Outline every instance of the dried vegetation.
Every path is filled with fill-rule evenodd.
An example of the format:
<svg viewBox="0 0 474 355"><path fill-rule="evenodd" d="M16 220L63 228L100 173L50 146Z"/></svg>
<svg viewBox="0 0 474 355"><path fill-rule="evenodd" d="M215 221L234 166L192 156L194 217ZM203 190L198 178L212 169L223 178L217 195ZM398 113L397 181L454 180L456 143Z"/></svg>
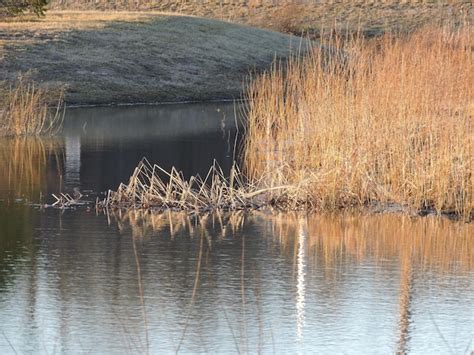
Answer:
<svg viewBox="0 0 474 355"><path fill-rule="evenodd" d="M375 41L366 41L359 37L331 39L331 43L346 54L344 62L325 55L323 47L317 48L305 60L296 59L285 66L276 66L273 70L254 81L249 90L248 126L244 156L245 170L251 179L263 179L266 187L292 185L299 189L296 200L316 208L333 210L350 206L366 206L375 203L403 205L419 211L434 210L440 213L452 213L470 219L474 212L474 139L473 112L474 62L472 54L473 42L473 27L468 24L460 27L429 27L408 36L387 36Z"/></svg>
<svg viewBox="0 0 474 355"><path fill-rule="evenodd" d="M276 204L275 195L285 195L291 190L292 186L282 186L262 187L259 180L250 181L245 178L236 164L232 167L228 178L215 161L205 177L194 176L186 180L182 173L173 168L170 172L166 171L157 165L151 164L144 158L138 165L130 179L128 184L121 184L116 191L109 191L105 199L96 203L99 208L125 209L149 209L155 211L173 210L178 211L203 212L219 210L253 210Z"/></svg>
<svg viewBox="0 0 474 355"><path fill-rule="evenodd" d="M63 91L51 90L46 89L33 82L23 78L19 78L16 83L7 87L0 88L1 93L0 106L0 136L35 136L43 134L51 134L56 132L60 128L63 118ZM55 97L56 103L54 108L50 108L50 104Z"/></svg>

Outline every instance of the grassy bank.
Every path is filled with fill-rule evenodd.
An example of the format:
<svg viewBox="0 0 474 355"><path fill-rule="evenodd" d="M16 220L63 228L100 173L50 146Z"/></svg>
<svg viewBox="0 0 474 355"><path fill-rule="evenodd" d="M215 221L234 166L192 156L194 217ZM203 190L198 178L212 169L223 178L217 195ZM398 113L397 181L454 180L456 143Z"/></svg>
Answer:
<svg viewBox="0 0 474 355"><path fill-rule="evenodd" d="M244 158L248 175L255 179L264 179L265 186L292 185L295 189L290 197L295 204L304 203L316 208L335 209L351 206L364 206L376 203L388 204L395 203L418 210L433 209L439 212L455 213L470 218L474 212L474 138L473 113L474 61L472 55L473 27L467 25L460 28L427 28L410 36L394 38L387 36L380 40L369 42L359 39L332 41L341 47L347 55L344 63L336 59L323 58L323 51L316 50L304 60L296 60L284 68L276 68L254 82L250 89L249 125Z"/></svg>
<svg viewBox="0 0 474 355"><path fill-rule="evenodd" d="M250 71L268 68L275 57L287 57L293 44L290 36L269 31L208 19L151 12L144 13L122 12L56 12L50 11L45 18L22 17L0 23L0 79L13 80L21 73L29 71L31 78L45 87L65 86L67 104L95 104L128 103L223 99L240 97L242 90L242 81Z"/></svg>
<svg viewBox="0 0 474 355"><path fill-rule="evenodd" d="M287 0L275 1L253 0L229 0L225 1L177 0L162 1L154 0L120 1L97 0L93 2L86 0L52 0L50 8L57 9L104 10L162 11L179 13L223 20L284 32L297 34L305 32L317 37L320 33L321 28L335 28L352 32L361 29L367 36L374 36L382 34L387 31L402 30L406 32L414 30L428 23L436 23L474 17L474 7L472 2L463 0L439 1L405 1L395 0L373 1L364 0L346 1L303 1Z"/></svg>

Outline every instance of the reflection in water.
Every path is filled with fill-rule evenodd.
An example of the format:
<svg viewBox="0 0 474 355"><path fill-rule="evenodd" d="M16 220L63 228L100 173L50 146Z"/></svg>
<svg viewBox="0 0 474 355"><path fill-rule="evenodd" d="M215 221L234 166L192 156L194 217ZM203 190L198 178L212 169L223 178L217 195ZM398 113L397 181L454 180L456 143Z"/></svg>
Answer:
<svg viewBox="0 0 474 355"><path fill-rule="evenodd" d="M370 215L345 213L313 215L308 221L308 244L310 258L322 257L325 264L335 267L341 260L349 258L361 264L373 258L376 262L392 258L403 260L404 256L409 258L420 267L447 270L472 270L474 266L474 259L472 253L474 229L474 225L470 224L454 222L447 219L431 217L421 218L414 218L406 215L392 214ZM295 218L283 213L271 216L269 224L274 235L278 235L285 249L289 248L295 235L298 235L298 226L294 223Z"/></svg>
<svg viewBox="0 0 474 355"><path fill-rule="evenodd" d="M297 341L301 346L303 342L303 329L305 321L305 265L306 261L305 254L305 243L307 235L307 231L306 220L301 218L298 222L299 222L298 244L297 265L297 294L296 298L297 320Z"/></svg>
<svg viewBox="0 0 474 355"><path fill-rule="evenodd" d="M388 261L397 260L399 274L397 334L397 352L405 353L417 348L410 342L420 334L412 335L421 316L415 309L420 306L420 294L432 293L430 297L436 298L438 291L430 290L432 281L425 281L434 274L445 282L449 275L463 275L452 288L465 287L471 291L474 266L474 260L472 252L474 245L474 225L459 223L439 218L412 218L408 216L392 214L369 216L359 214L333 215L314 215L308 219L308 240L311 264L317 264L324 269L326 278L338 280L342 264L366 265L373 262L376 268L389 266ZM298 255L301 247L301 221L297 218L290 219L286 214L271 216L271 221L267 226L273 236L277 236L286 251L291 249L294 236L298 236ZM454 344L442 341L447 347L443 351L464 344L463 352L468 343L460 341L456 332L460 329L458 324L452 329L434 316L441 310L434 307L423 315L435 337L442 339L448 334L454 334ZM472 295L464 295L471 302L466 308L472 308L474 301ZM467 316L471 323L474 319L472 310ZM323 266L317 262L322 259Z"/></svg>
<svg viewBox="0 0 474 355"><path fill-rule="evenodd" d="M394 345L387 350L402 352L407 352L420 347L426 334L438 335L438 339L452 333L447 321L443 330L439 330L431 317L441 312L443 318L449 311L431 307L430 313L420 313L420 308L427 307L426 302L432 302L447 291L431 289L439 278L443 284L455 276L452 292L459 292L467 303L464 307L474 306L474 299L468 293L473 291L471 282L474 266L471 252L474 232L474 226L436 218L413 218L401 215L380 215L366 216L358 214L300 216L296 214L268 214L256 212L250 213L191 216L181 213L156 214L131 211L109 216L111 222L116 221L120 229L131 228L133 234L145 238L160 235L165 231L177 238L183 235L197 236L206 235L210 254L219 253L219 243L214 251L216 245L212 235L223 241L230 237L240 239L241 247L241 307L243 316L238 319L243 349L250 349L248 343L252 331L248 330L249 319L245 317L248 304L247 275L243 268L248 261L247 252L256 245L246 246L246 231L251 226L257 226L258 234L270 237L282 252L282 256L290 261L293 254L296 272L294 304L296 304L295 337L297 346L294 350L303 351L311 341L304 336L306 331L314 330L315 317L328 317L328 307L335 317L344 317L344 307L337 306L338 301L358 303L346 285L362 282L357 288L368 289L382 287L382 292L388 295L378 295L377 303L383 308L385 303L394 313L387 310L365 315L364 305L356 314L362 320L368 316L375 316L373 327L382 332L393 327L398 330L383 340ZM261 312L261 308L257 308L259 325L265 317ZM464 323L465 330L472 326L472 317L468 316L468 323ZM349 276L355 270L369 273ZM350 330L343 327L347 333L358 332L358 327ZM373 276L380 285L370 286ZM323 333L326 326L323 321L318 331ZM454 347L467 344L463 341L454 343ZM363 302L367 295L361 294L359 302ZM270 264L274 263L275 255L271 254ZM259 328L259 337L264 337L264 332ZM379 273L388 278L377 279ZM458 330L463 328L462 322L457 325ZM420 322L419 329L411 326ZM250 278L256 276L254 268Z"/></svg>
<svg viewBox="0 0 474 355"><path fill-rule="evenodd" d="M80 186L80 179L81 157L81 140L79 135L66 135L64 139L65 141L65 182L67 186Z"/></svg>
<svg viewBox="0 0 474 355"><path fill-rule="evenodd" d="M137 273L138 289L139 294L140 298L140 303L142 310L143 319L145 336L145 347L142 349L146 350L141 352L148 352L149 347L148 324L146 309L144 295L142 276L141 267L141 259L140 255L137 251L136 238L132 236L132 241L133 249L135 260Z"/></svg>
<svg viewBox="0 0 474 355"><path fill-rule="evenodd" d="M365 216L308 216L250 213L193 216L180 213L153 214L137 211L123 212L108 216L111 225L106 224L106 216L96 216L80 211L63 213L58 221L54 216L55 210L37 214L41 228L35 232L33 249L21 268L10 269L16 280L0 285L0 315L11 327L5 331L10 342L22 352L36 348L28 338L47 344L54 343L60 351L71 352L92 348L99 352L118 352L126 346L132 350L199 352L270 351L274 348L284 352L340 352L350 346L356 353L376 347L383 352L446 350L431 319L435 319L441 333L453 349L465 349L473 319L466 311L474 306L472 278L472 226L433 218L416 219L395 215ZM7 347L0 339L0 350Z"/></svg>
<svg viewBox="0 0 474 355"><path fill-rule="evenodd" d="M400 313L398 325L399 329L399 338L397 346L397 353L408 353L409 349L408 345L410 336L411 310L410 312L412 298L413 286L413 278L411 261L412 262L411 254L406 253L402 256L401 265L400 288L400 297L399 303Z"/></svg>
<svg viewBox="0 0 474 355"><path fill-rule="evenodd" d="M13 198L20 198L34 199L38 200L40 194L46 192L49 185L58 185L60 173L59 172L63 164L62 160L63 150L61 140L57 139L48 139L44 140L37 138L17 138L5 139L0 139L0 199L8 197Z"/></svg>
<svg viewBox="0 0 474 355"><path fill-rule="evenodd" d="M234 110L239 110L232 104L198 104L196 105L172 105L114 108L109 107L71 110L67 114L63 133L66 144L66 161L68 172L65 177L70 188L77 187L80 179L81 189L99 192L117 188L120 183L127 181L140 160L144 157L168 171L174 166L187 177L198 174L205 175L215 159L225 171L229 171L234 159L234 149L236 138Z"/></svg>
<svg viewBox="0 0 474 355"><path fill-rule="evenodd" d="M435 218L411 218L407 216L348 214L304 215L255 212L247 213L196 215L173 212L155 214L139 211L117 211L98 215L86 210L40 211L13 201L22 196L34 200L63 188L100 191L115 187L130 176L132 170L143 156L165 167L176 165L187 174L206 172L215 157L223 168L231 165L234 131L224 116L231 117L232 106L218 110L212 105L178 107L79 110L69 114L63 136L53 140L0 141L0 353L49 353L198 352L225 353L245 352L320 353L414 352L425 353L474 350L469 342L474 324L474 290L473 225Z"/></svg>

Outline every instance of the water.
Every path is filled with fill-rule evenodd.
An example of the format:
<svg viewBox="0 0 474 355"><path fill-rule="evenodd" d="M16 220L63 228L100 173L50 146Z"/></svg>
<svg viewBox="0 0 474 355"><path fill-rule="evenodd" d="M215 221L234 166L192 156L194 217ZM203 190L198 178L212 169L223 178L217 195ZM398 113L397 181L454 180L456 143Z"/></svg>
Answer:
<svg viewBox="0 0 474 355"><path fill-rule="evenodd" d="M469 353L474 350L474 288L473 225L433 217L417 218L394 214L367 215L350 213L312 215L254 213L195 217L180 213L147 216L137 212L108 215L85 209L63 211L33 208L24 202L47 202L51 193L79 190L90 197L126 181L138 161L144 156L166 168L175 165L186 174L205 173L215 158L227 170L232 163L236 132L233 105L207 105L85 109L69 111L64 132L58 138L47 140L1 140L0 148L0 353L184 353L274 353Z"/></svg>

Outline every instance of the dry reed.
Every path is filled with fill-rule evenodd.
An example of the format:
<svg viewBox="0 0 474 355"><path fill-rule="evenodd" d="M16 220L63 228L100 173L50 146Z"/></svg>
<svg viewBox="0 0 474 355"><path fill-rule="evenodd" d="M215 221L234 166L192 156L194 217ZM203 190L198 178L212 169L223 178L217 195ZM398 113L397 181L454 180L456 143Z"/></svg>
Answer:
<svg viewBox="0 0 474 355"><path fill-rule="evenodd" d="M3 97L0 103L0 135L7 136L26 136L55 133L62 123L63 117L63 92L61 89L55 99L56 105L52 110L49 105L56 93L40 87L35 83L20 77L15 85L3 90Z"/></svg>
<svg viewBox="0 0 474 355"><path fill-rule="evenodd" d="M474 35L472 26L467 24L461 27L426 28L408 36L386 36L376 41L365 41L360 38L343 39L337 38L330 40L336 49L346 52L346 61L328 57L324 46L315 49L305 59L295 59L284 66L276 66L251 84L249 90L248 128L244 151L245 172L253 179L261 179L266 187L289 185L297 187L296 202L308 204L313 207L331 210L351 206L364 206L375 203L394 203L420 210L430 209L442 213L455 213L469 219L474 215L473 185L474 143L473 113L474 63L472 53Z"/></svg>
<svg viewBox="0 0 474 355"><path fill-rule="evenodd" d="M144 158L136 168L130 179L128 184L121 184L116 191L109 191L105 199L97 202L97 207L102 208L133 209L151 209L161 211L166 210L203 212L218 210L233 210L256 209L272 204L275 191L283 191L279 194L285 194L288 187L259 188L258 181L251 182L246 180L236 164L232 167L228 179L216 161L211 167L208 173L204 178L198 175L192 176L189 180L185 179L182 173L173 168L169 172L156 165L151 164Z"/></svg>

